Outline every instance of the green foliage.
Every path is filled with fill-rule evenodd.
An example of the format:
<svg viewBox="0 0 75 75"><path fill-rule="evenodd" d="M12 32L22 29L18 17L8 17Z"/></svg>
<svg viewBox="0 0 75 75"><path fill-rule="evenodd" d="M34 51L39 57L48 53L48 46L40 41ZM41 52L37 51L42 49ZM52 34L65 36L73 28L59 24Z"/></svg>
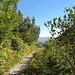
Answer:
<svg viewBox="0 0 75 75"><path fill-rule="evenodd" d="M4 73L5 71L5 67L6 61L2 59L0 59L0 74Z"/></svg>
<svg viewBox="0 0 75 75"><path fill-rule="evenodd" d="M22 60L25 56L29 55L32 51L37 50L36 46L31 45L33 46L28 46L27 44L23 44L24 46L24 48L18 51L17 50L13 50L9 48L5 47L5 48L0 49L0 73L1 75L5 72L6 72L10 69L17 63ZM16 60L16 61L15 62L15 60Z"/></svg>
<svg viewBox="0 0 75 75"><path fill-rule="evenodd" d="M25 48L24 43L22 39L18 37L14 37L16 38L12 38L11 41L11 49L13 50L17 50L17 51L21 50Z"/></svg>
<svg viewBox="0 0 75 75"><path fill-rule="evenodd" d="M24 19L23 15L20 10L17 10L17 4L19 0L0 0L0 75L1 75L5 72L9 70L13 65L14 67L14 64L18 63L22 58L23 60L23 57L27 55L34 50L36 50L37 49L35 45L36 42L39 36L40 30L40 28L39 27L35 25L35 20L34 16L30 21L30 18L29 17L25 18ZM28 44L31 46L26 45Z"/></svg>
<svg viewBox="0 0 75 75"><path fill-rule="evenodd" d="M55 41L52 42L52 41L50 41L45 45L45 53L48 50L48 53L50 51L50 55L55 58L58 64L57 65L61 65L59 66L60 69L58 69L61 70L61 72L59 72L59 75L61 74L62 75L62 74L65 74L66 75L66 74L72 74L73 72L72 68L73 68L73 66L74 64L73 64L73 58L71 57L72 50L70 44L69 46L66 46L66 44L63 45L61 45L61 43L58 40L55 39ZM51 43L54 43L51 45ZM57 73L58 73L58 72Z"/></svg>
<svg viewBox="0 0 75 75"><path fill-rule="evenodd" d="M48 29L50 33L51 33L53 37L51 37L49 41L46 42L43 46L44 46L44 50L39 52L40 53L37 53L31 63L28 69L26 71L25 69L24 75L75 75L75 7L74 5L72 9L70 8L65 8L65 14L62 19L61 17L58 18L54 18L53 21L46 21L48 22L43 24L48 28ZM60 35L56 38L54 38L54 36L57 33ZM59 29L60 29L60 31L56 31Z"/></svg>
<svg viewBox="0 0 75 75"><path fill-rule="evenodd" d="M52 50L51 53L53 55L56 57L57 57L57 61L58 61L60 65L61 63L61 68L62 66L65 67L65 73L73 75L75 74L75 66L74 68L75 64L75 55L74 57L75 53L75 46L74 48L75 42L74 44L75 38L75 29L74 31L75 27L75 12L74 5L72 9L70 8L65 8L64 13L65 11L65 15L64 15L62 20L61 17L57 18L55 18L53 20L53 24L52 22L47 24L46 22L45 25L45 26L49 28L50 26L54 26L51 28L50 34L51 32L54 36L55 34L53 33L57 33L60 35L57 39L56 37L56 41L52 46L46 45L51 48L49 49ZM57 29L60 29L59 33L57 30ZM48 49L46 46L46 51Z"/></svg>
<svg viewBox="0 0 75 75"><path fill-rule="evenodd" d="M59 42L53 38L52 37L49 41L44 44L44 50L40 51L36 54L34 58L31 62L30 66L25 70L23 74L26 75L31 75L29 74L34 75L62 75L73 74L73 69L72 71L73 65L73 59L71 58L69 53L72 51L68 52L66 51L68 50L64 50L66 49L64 44L64 46L59 46L61 45L57 43Z"/></svg>
<svg viewBox="0 0 75 75"><path fill-rule="evenodd" d="M4 1L0 2L1 6L2 4L2 9L0 11L1 15L0 13L1 16L0 19L1 17L0 22L0 42L2 39L6 39L12 37L12 34L11 29L12 31L15 25L16 27L17 22L15 23L17 16L17 15L12 7L14 7L15 0L14 2L13 0L14 3L11 2L13 1L9 2L8 0L7 1L3 0ZM18 1L19 0L17 0L17 1Z"/></svg>
<svg viewBox="0 0 75 75"><path fill-rule="evenodd" d="M24 42L30 45L31 44L35 41L37 41L37 40L39 36L40 31L40 27L36 26L35 23L35 18L33 17L31 21L29 17L28 16L25 20L24 18L24 22L23 20L21 24L19 27L19 31L20 35Z"/></svg>

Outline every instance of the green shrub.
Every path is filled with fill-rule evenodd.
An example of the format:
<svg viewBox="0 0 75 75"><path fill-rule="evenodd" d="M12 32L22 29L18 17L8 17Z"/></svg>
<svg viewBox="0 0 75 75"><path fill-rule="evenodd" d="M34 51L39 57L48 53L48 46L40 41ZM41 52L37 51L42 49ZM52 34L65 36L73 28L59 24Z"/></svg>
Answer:
<svg viewBox="0 0 75 75"><path fill-rule="evenodd" d="M13 50L17 50L18 51L24 49L25 45L24 47L24 43L22 39L18 37L14 37L16 38L12 38L11 41L11 47Z"/></svg>
<svg viewBox="0 0 75 75"><path fill-rule="evenodd" d="M5 67L6 61L5 60L0 58L0 75L5 72Z"/></svg>
<svg viewBox="0 0 75 75"><path fill-rule="evenodd" d="M44 44L44 50L43 51L39 51L35 56L33 60L31 62L30 66L25 70L23 74L26 75L66 75L74 73L73 72L72 67L73 69L73 61L69 54L71 51L69 53L68 45L66 50L66 47L64 43L64 46L60 45L59 45L57 40L52 38L53 39L51 39ZM68 52L67 50L68 49Z"/></svg>

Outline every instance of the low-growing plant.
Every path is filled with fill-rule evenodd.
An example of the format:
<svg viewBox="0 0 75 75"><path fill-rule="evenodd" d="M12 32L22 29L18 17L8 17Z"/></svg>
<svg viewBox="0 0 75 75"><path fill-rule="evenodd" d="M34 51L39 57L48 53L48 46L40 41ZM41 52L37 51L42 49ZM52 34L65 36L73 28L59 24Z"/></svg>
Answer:
<svg viewBox="0 0 75 75"><path fill-rule="evenodd" d="M5 72L5 71L6 66L5 68L6 61L5 60L0 58L0 75Z"/></svg>

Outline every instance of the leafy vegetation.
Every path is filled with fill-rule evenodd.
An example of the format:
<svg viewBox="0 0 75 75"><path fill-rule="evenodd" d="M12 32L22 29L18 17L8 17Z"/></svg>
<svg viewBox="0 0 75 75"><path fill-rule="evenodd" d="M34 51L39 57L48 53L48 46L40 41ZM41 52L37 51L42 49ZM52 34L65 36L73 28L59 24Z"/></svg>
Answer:
<svg viewBox="0 0 75 75"><path fill-rule="evenodd" d="M17 4L19 0L0 0L0 75L1 75L5 72L9 70L12 66L15 66L13 65L17 63L21 60L22 60L23 57L27 55L34 50L36 50L37 49L35 45L37 40L39 36L40 30L40 26L39 28L36 24L35 26L35 20L34 16L31 20L29 17L25 18L24 19L23 15L20 10L17 9Z"/></svg>
<svg viewBox="0 0 75 75"><path fill-rule="evenodd" d="M43 45L44 49L40 50L35 56L33 60L31 62L30 66L24 71L23 75L75 75L75 6L71 7L73 8L65 8L64 13L65 11L65 14L62 19L62 17L55 18L51 21L46 21L48 22L43 24L48 28L48 29L50 33L51 35L52 33L52 37ZM0 3L0 75L1 75L8 70L22 59L23 59L23 57L27 55L34 50L37 49L35 45L37 40L39 36L40 30L40 26L39 28L36 24L35 26L35 20L34 16L31 20L29 17L24 18L23 15L20 10L17 10L17 4L19 0L1 0ZM55 33L56 34L60 35L56 38L54 38Z"/></svg>
<svg viewBox="0 0 75 75"><path fill-rule="evenodd" d="M65 11L65 14L62 19L61 17L58 18L54 18L53 21L46 21L48 22L43 24L49 29L49 31L52 35L52 37L43 45L44 47L44 49L37 53L34 58L31 62L30 66L26 69L28 70L25 70L23 74L26 75L75 75L75 6L71 7L73 8L65 8L64 13ZM59 36L56 38L54 38L54 36L57 32ZM59 30L61 31L58 31Z"/></svg>

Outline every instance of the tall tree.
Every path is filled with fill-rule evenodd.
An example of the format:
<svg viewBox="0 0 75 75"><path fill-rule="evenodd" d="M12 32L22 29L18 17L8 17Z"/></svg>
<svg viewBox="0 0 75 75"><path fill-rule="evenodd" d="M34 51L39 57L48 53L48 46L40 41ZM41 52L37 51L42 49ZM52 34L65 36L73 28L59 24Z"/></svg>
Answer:
<svg viewBox="0 0 75 75"><path fill-rule="evenodd" d="M29 44L30 44L35 41L37 41L38 37L39 37L40 29L39 27L35 25L35 18L33 17L31 21L29 17L26 18L22 21L22 22L19 27L19 31L21 36L24 41L25 42Z"/></svg>
<svg viewBox="0 0 75 75"><path fill-rule="evenodd" d="M3 0L1 1L0 2L1 7L0 14L0 41L3 39L12 37L10 36L12 32L11 32L16 25L17 27L18 23L15 21L17 21L17 17L18 17L17 13L13 8L13 7L16 8L14 6L16 2L17 4L18 0L10 0L12 1L8 0Z"/></svg>

